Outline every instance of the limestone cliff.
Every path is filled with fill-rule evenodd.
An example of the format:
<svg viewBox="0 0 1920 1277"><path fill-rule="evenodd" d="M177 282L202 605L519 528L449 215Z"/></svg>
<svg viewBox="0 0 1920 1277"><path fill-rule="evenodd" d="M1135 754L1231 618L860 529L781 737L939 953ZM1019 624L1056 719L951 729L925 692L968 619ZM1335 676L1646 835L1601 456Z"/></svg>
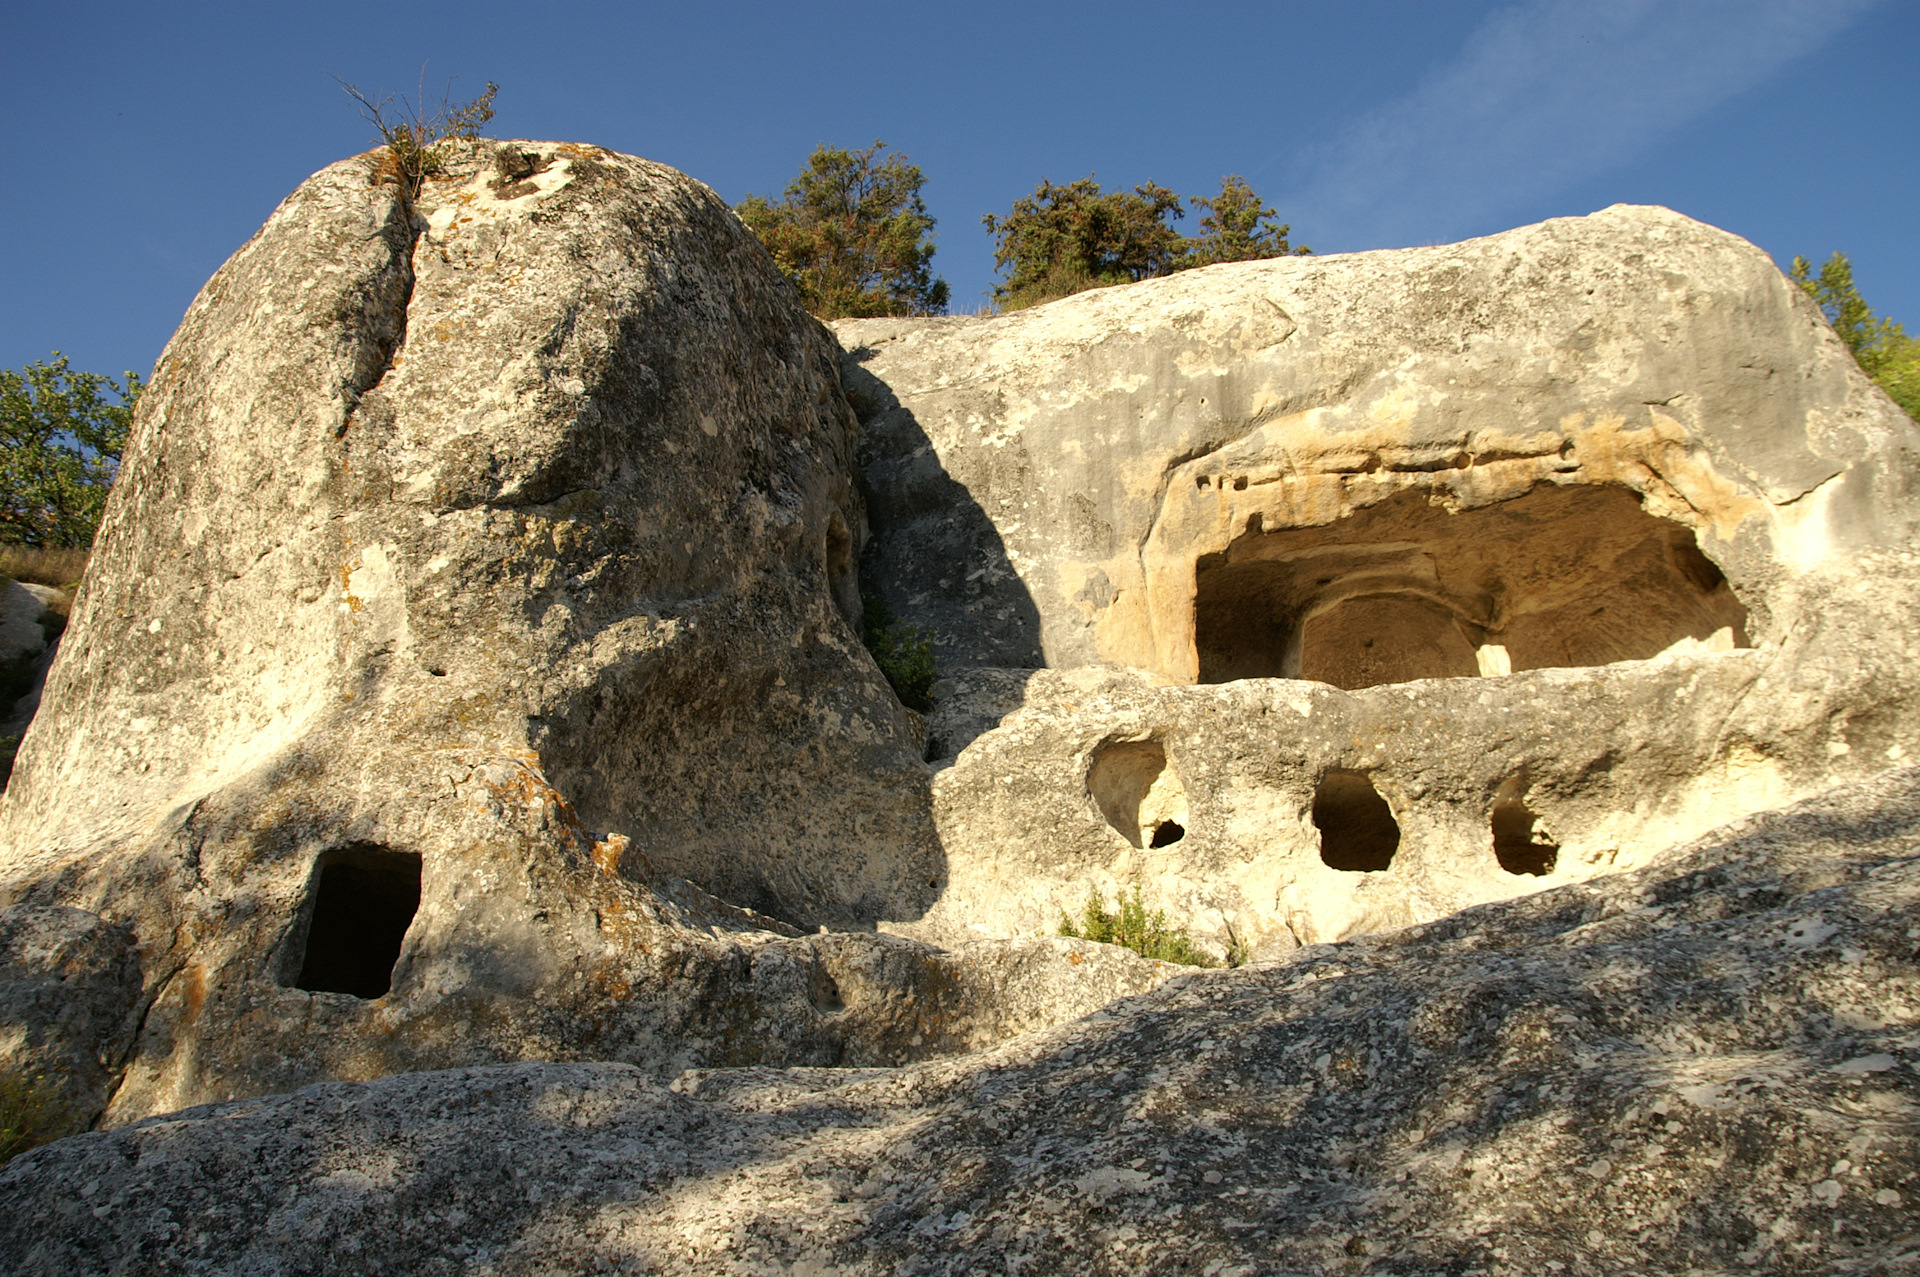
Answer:
<svg viewBox="0 0 1920 1277"><path fill-rule="evenodd" d="M1754 245L1664 209L1621 206L1450 246L1214 266L998 317L840 321L848 388L865 421L860 457L872 530L863 573L898 615L933 630L948 677L931 724L935 821L950 875L938 903L910 934L1014 935L1134 885L1216 947L1268 951L1434 919L1465 906L1641 864L1732 816L1770 808L1920 752L1914 535L1920 499L1920 431L1861 371L1809 301Z"/></svg>

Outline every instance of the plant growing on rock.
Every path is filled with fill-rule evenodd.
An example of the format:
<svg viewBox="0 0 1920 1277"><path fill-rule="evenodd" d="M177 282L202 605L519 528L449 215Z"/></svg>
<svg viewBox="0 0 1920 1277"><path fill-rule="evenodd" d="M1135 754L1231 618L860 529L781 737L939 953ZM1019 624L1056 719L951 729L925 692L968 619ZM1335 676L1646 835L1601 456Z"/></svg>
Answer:
<svg viewBox="0 0 1920 1277"><path fill-rule="evenodd" d="M903 152L880 157L886 145L877 139L871 147L852 152L822 145L810 155L805 169L788 185L779 203L751 194L735 210L798 289L807 308L821 319L944 314L949 296L948 284L931 273L933 219L919 193L925 177Z"/></svg>
<svg viewBox="0 0 1920 1277"><path fill-rule="evenodd" d="M437 104L429 102L424 94L424 68L422 84L413 100L388 94L376 100L354 85L335 78L360 108L360 114L376 128L386 152L381 162L383 170L391 165L391 175L399 179L410 200L425 178L444 172L452 154L452 143L477 139L481 129L494 117L493 101L499 87L490 80L481 95L466 101L452 101L445 90Z"/></svg>
<svg viewBox="0 0 1920 1277"><path fill-rule="evenodd" d="M0 1166L32 1148L73 1133L76 1127L74 1116L60 1098L58 1090L43 1077L16 1072L0 1073Z"/></svg>
<svg viewBox="0 0 1920 1277"><path fill-rule="evenodd" d="M1033 193L1016 200L1008 214L983 216L983 226L996 238L995 267L1008 273L1005 281L995 287L994 298L1005 310L1019 309L1095 287L1135 281L1172 272L1181 256L1183 239L1170 221L1185 216L1177 194L1150 181L1126 191L1103 192L1093 175L1060 186L1043 179Z"/></svg>
<svg viewBox="0 0 1920 1277"><path fill-rule="evenodd" d="M897 621L884 601L879 596L863 596L862 640L867 649L903 704L919 712L927 712L934 708L930 690L938 675L931 634L917 626Z"/></svg>
<svg viewBox="0 0 1920 1277"><path fill-rule="evenodd" d="M1221 966L1221 960L1194 944L1187 929L1169 925L1164 908L1147 913L1140 884L1135 883L1131 898L1121 892L1112 911L1107 909L1100 891L1091 889L1078 924L1063 911L1059 932L1061 936L1118 945L1130 949L1146 958L1208 969ZM1237 947L1229 959L1229 965L1239 965Z"/></svg>
<svg viewBox="0 0 1920 1277"><path fill-rule="evenodd" d="M1875 313L1862 298L1854 282L1851 263L1845 254L1837 251L1824 263L1816 277L1807 258L1795 256L1788 274L1816 303L1863 369L1910 416L1920 421L1920 341L1907 336L1902 325Z"/></svg>
<svg viewBox="0 0 1920 1277"><path fill-rule="evenodd" d="M143 382L135 372L124 372L125 385L102 375L71 370L65 357L55 350L52 363L34 362L19 370L0 370L0 542L48 549L90 546L116 474Z"/></svg>

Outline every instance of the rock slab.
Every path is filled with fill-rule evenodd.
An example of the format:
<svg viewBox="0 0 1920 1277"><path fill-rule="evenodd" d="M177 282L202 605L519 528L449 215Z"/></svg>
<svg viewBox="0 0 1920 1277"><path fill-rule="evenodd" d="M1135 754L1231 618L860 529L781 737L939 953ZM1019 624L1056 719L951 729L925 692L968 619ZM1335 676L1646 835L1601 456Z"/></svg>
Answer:
<svg viewBox="0 0 1920 1277"><path fill-rule="evenodd" d="M194 1110L44 1146L0 1172L0 1246L17 1272L456 1273L1297 1273L1504 1274L1900 1272L1920 1259L1920 951L1920 770L1907 768L1723 830L1659 867L1574 885L1386 935L1309 948L1263 968L1189 975L1097 1014L969 1057L892 1070L693 1070L664 1087L623 1065L518 1065L407 1076Z"/></svg>

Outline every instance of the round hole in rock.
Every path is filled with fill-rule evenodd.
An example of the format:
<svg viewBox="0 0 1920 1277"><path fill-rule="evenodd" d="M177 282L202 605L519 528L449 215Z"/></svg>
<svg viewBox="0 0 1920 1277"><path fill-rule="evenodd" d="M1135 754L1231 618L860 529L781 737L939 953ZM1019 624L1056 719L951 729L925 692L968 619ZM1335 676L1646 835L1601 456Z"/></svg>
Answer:
<svg viewBox="0 0 1920 1277"><path fill-rule="evenodd" d="M1519 798L1509 798L1494 803L1490 820L1494 851L1500 867L1510 874L1544 876L1552 872L1557 862L1558 844L1549 840L1544 832L1536 830L1537 816Z"/></svg>
<svg viewBox="0 0 1920 1277"><path fill-rule="evenodd" d="M1134 847L1164 846L1184 836L1188 815L1186 794L1176 771L1169 764L1164 746L1156 740L1106 742L1096 750L1087 776L1088 791L1108 824Z"/></svg>
<svg viewBox="0 0 1920 1277"><path fill-rule="evenodd" d="M390 991L392 974L405 935L420 902L421 856L370 844L357 844L322 853L312 888L312 909L296 986L305 990L344 993L365 999L380 998Z"/></svg>
<svg viewBox="0 0 1920 1277"><path fill-rule="evenodd" d="M1312 821L1320 832L1322 861L1333 869L1355 872L1380 872L1389 868L1400 841L1400 829L1389 806L1364 772L1333 770L1325 774L1316 788L1311 810Z"/></svg>

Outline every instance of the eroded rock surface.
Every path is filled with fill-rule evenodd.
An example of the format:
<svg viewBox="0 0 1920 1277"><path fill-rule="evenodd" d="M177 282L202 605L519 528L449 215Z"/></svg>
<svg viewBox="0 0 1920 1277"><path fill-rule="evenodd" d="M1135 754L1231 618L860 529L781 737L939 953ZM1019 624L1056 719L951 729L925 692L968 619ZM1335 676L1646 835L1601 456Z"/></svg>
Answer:
<svg viewBox="0 0 1920 1277"><path fill-rule="evenodd" d="M1517 1274L1901 1272L1920 1256L1913 1223L1920 1167L1920 771L1908 768L1736 826L1651 868L1480 908L1428 926L1308 949L1263 968L1192 974L1091 1017L968 1057L894 1070L692 1070L665 1087L622 1065L520 1065L409 1076L196 1110L42 1147L0 1172L0 1246L18 1272L347 1272L1326 1273Z"/></svg>
<svg viewBox="0 0 1920 1277"><path fill-rule="evenodd" d="M935 817L951 885L911 934L1015 934L1131 882L1218 947L1330 939L1636 863L1729 817L1800 798L1920 751L1912 674L1920 430L1865 377L1803 294L1752 244L1663 209L1622 206L1446 247L1216 266L999 317L840 321L847 385L864 423L861 457L872 531L862 570L898 616L933 629L951 693L932 718L930 756L957 759L936 781ZM1332 867L1313 811L1344 785L1402 838ZM1118 819L1102 778L1128 750L1159 759L1162 789ZM1156 811L1178 789L1191 821ZM1057 671L1108 670L1064 683Z"/></svg>
<svg viewBox="0 0 1920 1277"><path fill-rule="evenodd" d="M112 1121L323 1080L506 1059L632 1060L663 1076L694 1063L891 1063L982 1043L1153 986L1167 968L1100 948L1045 941L983 957L871 934L876 920L919 917L944 883L918 732L859 643L856 565L865 523L853 476L854 418L838 386L838 350L727 206L699 183L651 162L569 143L477 144L414 193L374 154L330 166L301 186L204 288L154 370L68 632L0 813L0 897L16 934L65 909L136 940L137 1041L101 1040L84 1107Z"/></svg>

